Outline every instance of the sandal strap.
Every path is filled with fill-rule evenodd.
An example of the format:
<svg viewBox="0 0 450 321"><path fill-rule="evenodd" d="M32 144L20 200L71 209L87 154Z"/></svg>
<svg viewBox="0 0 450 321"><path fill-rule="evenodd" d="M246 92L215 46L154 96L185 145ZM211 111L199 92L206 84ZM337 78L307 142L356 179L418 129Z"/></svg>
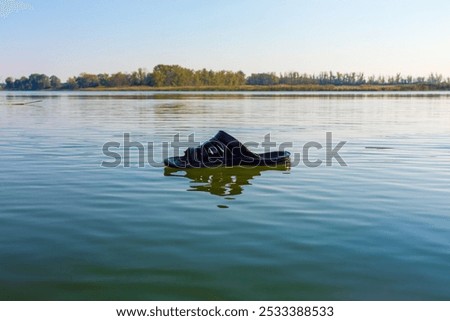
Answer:
<svg viewBox="0 0 450 321"><path fill-rule="evenodd" d="M199 161L203 161L209 159L217 160L225 157L226 153L231 154L230 148L222 142L214 139L208 141L197 147L191 147L185 150L185 155L186 159L192 162Z"/></svg>

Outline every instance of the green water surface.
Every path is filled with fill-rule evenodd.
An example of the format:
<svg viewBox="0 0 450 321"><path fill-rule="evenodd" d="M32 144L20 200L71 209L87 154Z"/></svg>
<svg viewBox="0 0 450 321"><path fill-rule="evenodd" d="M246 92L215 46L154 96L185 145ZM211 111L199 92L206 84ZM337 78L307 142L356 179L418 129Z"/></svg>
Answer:
<svg viewBox="0 0 450 321"><path fill-rule="evenodd" d="M446 93L343 93L302 94L298 93L108 93L47 92L43 93L0 92L0 299L5 300L450 300L450 95ZM302 161L274 169L215 169L187 171L168 170L160 166L164 153L163 142L171 143L177 133L184 142L192 132L200 143L211 137L221 128L244 142L261 142L269 132L272 141L293 143L290 152L302 155L304 144L314 140L325 147L309 151L311 160L325 159L326 132L332 132L333 146L340 141L347 141L339 153L348 166L340 166L334 159L332 166L307 167ZM114 168L100 166L111 159L102 153L103 144L113 141L123 144L124 132L145 147L145 167L139 167L138 148L131 149L129 168L124 166L123 149L112 149L122 156L122 164ZM152 166L147 162L148 142L153 143ZM30 100L43 100L29 105L13 105Z"/></svg>

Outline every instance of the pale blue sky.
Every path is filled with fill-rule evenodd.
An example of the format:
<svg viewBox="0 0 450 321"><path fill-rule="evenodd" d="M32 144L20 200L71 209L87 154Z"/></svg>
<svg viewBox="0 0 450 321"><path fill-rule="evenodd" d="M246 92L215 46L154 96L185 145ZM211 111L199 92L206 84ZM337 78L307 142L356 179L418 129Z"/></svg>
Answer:
<svg viewBox="0 0 450 321"><path fill-rule="evenodd" d="M35 72L57 75L63 79L84 72L103 72L132 71L141 66L150 70L157 64L178 64L195 69L205 68L217 70L242 70L247 74L254 72L277 72L296 71L314 73L329 70L347 72L354 71L369 74L401 74L426 75L434 71L450 77L450 1L441 0L359 1L334 0L282 1L233 1L188 1L100 0L96 1L74 0L22 0L33 8L5 14L0 12L0 81L9 75L17 77ZM0 0L0 4L11 3L16 0Z"/></svg>

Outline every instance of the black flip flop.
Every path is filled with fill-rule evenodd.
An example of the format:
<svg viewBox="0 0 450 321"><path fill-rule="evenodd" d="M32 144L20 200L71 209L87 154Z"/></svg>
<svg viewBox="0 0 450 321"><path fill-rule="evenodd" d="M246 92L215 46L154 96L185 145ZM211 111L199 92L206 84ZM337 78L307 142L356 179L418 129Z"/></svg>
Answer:
<svg viewBox="0 0 450 321"><path fill-rule="evenodd" d="M274 166L285 163L289 161L290 153L286 151L277 151L260 154L256 154L252 152L236 139L224 131L219 131L214 137L197 147L191 147L186 150L183 156L170 157L164 160L164 164L169 167L176 168L209 168L223 166L231 167L234 166Z"/></svg>

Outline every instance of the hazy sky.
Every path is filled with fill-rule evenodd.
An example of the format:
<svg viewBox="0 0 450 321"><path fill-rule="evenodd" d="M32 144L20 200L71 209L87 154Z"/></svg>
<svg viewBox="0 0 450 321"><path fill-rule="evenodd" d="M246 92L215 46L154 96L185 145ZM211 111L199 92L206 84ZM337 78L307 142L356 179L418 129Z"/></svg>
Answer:
<svg viewBox="0 0 450 321"><path fill-rule="evenodd" d="M141 66L150 70L157 64L176 64L195 69L205 68L217 70L241 70L248 74L255 72L278 72L295 71L313 73L330 70L346 72L355 71L370 74L396 74L427 75L434 71L450 77L450 0L365 1L325 0L289 1L240 0L192 1L98 0L94 1L76 0L0 0L0 81L10 75L17 77L35 72L56 75L63 79L84 72L103 72L132 71Z"/></svg>

